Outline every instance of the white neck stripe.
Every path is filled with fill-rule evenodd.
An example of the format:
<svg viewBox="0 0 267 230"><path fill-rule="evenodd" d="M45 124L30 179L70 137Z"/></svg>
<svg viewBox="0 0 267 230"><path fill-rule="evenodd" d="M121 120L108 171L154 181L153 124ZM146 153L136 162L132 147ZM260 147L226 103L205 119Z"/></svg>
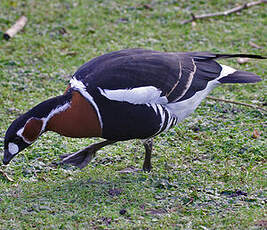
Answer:
<svg viewBox="0 0 267 230"><path fill-rule="evenodd" d="M82 81L77 80L74 76L70 81L71 87L81 93L82 96L89 101L96 111L99 121L102 130L103 127L103 124L99 109L92 96L86 91L86 88Z"/></svg>
<svg viewBox="0 0 267 230"><path fill-rule="evenodd" d="M43 121L42 130L41 128L41 133L45 130L47 123L53 116L68 109L71 105L70 106L70 102L68 102L63 105L57 107L51 111L47 117L41 118L41 120Z"/></svg>
<svg viewBox="0 0 267 230"><path fill-rule="evenodd" d="M39 118L35 118L42 120L43 124L39 135L43 132L44 132L45 129L48 121L55 115L66 110L70 107L70 102L68 102L61 106L59 106L57 107L50 112L47 117ZM26 125L32 118L30 118L21 129L18 130L16 134L23 139L24 142L28 144L31 144L35 141L28 141L23 135L24 129Z"/></svg>

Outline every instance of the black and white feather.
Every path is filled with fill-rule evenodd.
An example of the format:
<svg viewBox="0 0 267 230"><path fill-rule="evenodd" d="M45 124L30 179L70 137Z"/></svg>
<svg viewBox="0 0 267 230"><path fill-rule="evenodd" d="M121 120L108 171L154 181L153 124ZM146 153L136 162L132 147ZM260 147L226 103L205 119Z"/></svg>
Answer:
<svg viewBox="0 0 267 230"><path fill-rule="evenodd" d="M242 55L215 54L204 52L174 53L169 53L140 49L130 49L109 53L93 59L79 68L70 82L72 89L77 90L93 105L97 113L102 129L103 137L112 140L124 140L136 138L148 138L168 129L177 123L181 121L195 110L200 103L214 87L221 83L249 83L256 82L261 80L258 76L252 73L242 71L238 71L230 67L217 63L214 59L223 58L227 58L239 56L247 56L257 58L262 58L261 56L253 55Z"/></svg>

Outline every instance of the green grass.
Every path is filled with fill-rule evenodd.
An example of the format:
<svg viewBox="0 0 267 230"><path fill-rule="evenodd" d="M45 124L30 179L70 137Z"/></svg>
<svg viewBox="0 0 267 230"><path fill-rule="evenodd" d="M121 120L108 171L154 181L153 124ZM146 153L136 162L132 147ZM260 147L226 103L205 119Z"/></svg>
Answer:
<svg viewBox="0 0 267 230"><path fill-rule="evenodd" d="M205 100L194 114L176 127L156 138L153 156L153 169L151 173L142 172L123 174L118 172L127 167L141 168L144 150L140 141L136 140L115 144L101 150L91 164L83 170L68 166L52 167L50 162L59 161L59 154L77 151L98 139L71 139L52 133L46 133L31 147L21 153L7 166L0 165L0 170L15 181L10 181L0 173L0 229L196 229L264 229L266 225L266 121L264 113L251 108ZM243 0L181 1L165 0L145 1L99 0L95 1L75 0L36 1L32 0L17 1L0 0L0 32L4 32L23 14L28 17L28 23L24 30L9 41L0 40L0 152L3 153L3 143L5 131L14 119L45 99L63 93L67 85L69 78L80 65L92 58L107 52L133 47L140 47L164 51L207 51L233 53L250 53L266 55L267 34L266 29L267 24L266 5L257 6L229 16L198 21L194 27L190 24L180 26L180 22L190 17L190 11L199 14L230 9ZM255 85L229 85L218 88L212 92L213 96L250 103L260 106L266 105L265 80ZM227 60L222 62L237 68L257 73L263 77L266 73L266 61L253 60L241 66L234 60ZM257 49L250 46L249 40L264 48ZM255 130L261 135L256 138L252 138ZM143 4L150 4L149 8Z"/></svg>

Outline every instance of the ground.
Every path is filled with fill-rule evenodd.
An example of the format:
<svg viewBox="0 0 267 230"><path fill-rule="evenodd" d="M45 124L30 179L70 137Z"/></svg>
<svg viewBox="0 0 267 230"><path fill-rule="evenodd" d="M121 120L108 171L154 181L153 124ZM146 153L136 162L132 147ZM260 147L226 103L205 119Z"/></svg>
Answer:
<svg viewBox="0 0 267 230"><path fill-rule="evenodd" d="M76 151L99 139L74 139L63 137L53 133L46 133L31 147L19 154L8 166L0 165L0 229L197 229L266 229L266 121L264 112L253 108L208 100L205 100L193 115L166 133L160 135L156 138L152 161L153 168L150 174L139 171L132 173L119 172L127 168L141 168L144 157L141 140L126 141L103 148L89 166L82 170L69 166L55 166L54 162L58 162L61 154ZM190 13L200 14L226 10L245 2L243 0L199 1L192 0L186 1L160 0L151 1L67 0L42 1L26 0L22 1L0 0L0 153L2 158L4 134L11 122L18 116L42 101L64 92L70 77L80 65L94 57L104 53L125 48L139 47L164 51L207 51L227 53L248 53L266 55L267 36L266 31L267 22L266 5L259 5L229 16L203 20L181 26L180 22L191 17ZM228 85L215 89L211 96L249 103L263 107L266 103L265 81L251 85ZM256 73L264 78L266 74L266 61L256 60L240 65L234 60L226 60L222 62L236 68ZM3 33L22 15L27 15L28 21L25 29L7 42L2 37ZM255 48L250 42L257 44L261 49Z"/></svg>

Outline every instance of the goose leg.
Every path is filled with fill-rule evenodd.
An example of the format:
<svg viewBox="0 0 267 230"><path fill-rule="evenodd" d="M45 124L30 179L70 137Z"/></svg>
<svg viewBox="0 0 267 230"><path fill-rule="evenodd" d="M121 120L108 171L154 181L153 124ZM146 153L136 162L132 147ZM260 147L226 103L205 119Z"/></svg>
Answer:
<svg viewBox="0 0 267 230"><path fill-rule="evenodd" d="M143 165L143 170L147 172L150 172L152 168L151 161L151 156L153 144L153 139L151 138L152 139L147 139L143 144L145 148L145 157Z"/></svg>
<svg viewBox="0 0 267 230"><path fill-rule="evenodd" d="M105 141L93 144L89 146L84 149L71 154L65 154L60 156L62 165L63 164L70 164L74 166L78 167L81 169L88 165L88 164L93 158L98 150L107 145L109 145L114 143L117 141L113 141L107 140Z"/></svg>

